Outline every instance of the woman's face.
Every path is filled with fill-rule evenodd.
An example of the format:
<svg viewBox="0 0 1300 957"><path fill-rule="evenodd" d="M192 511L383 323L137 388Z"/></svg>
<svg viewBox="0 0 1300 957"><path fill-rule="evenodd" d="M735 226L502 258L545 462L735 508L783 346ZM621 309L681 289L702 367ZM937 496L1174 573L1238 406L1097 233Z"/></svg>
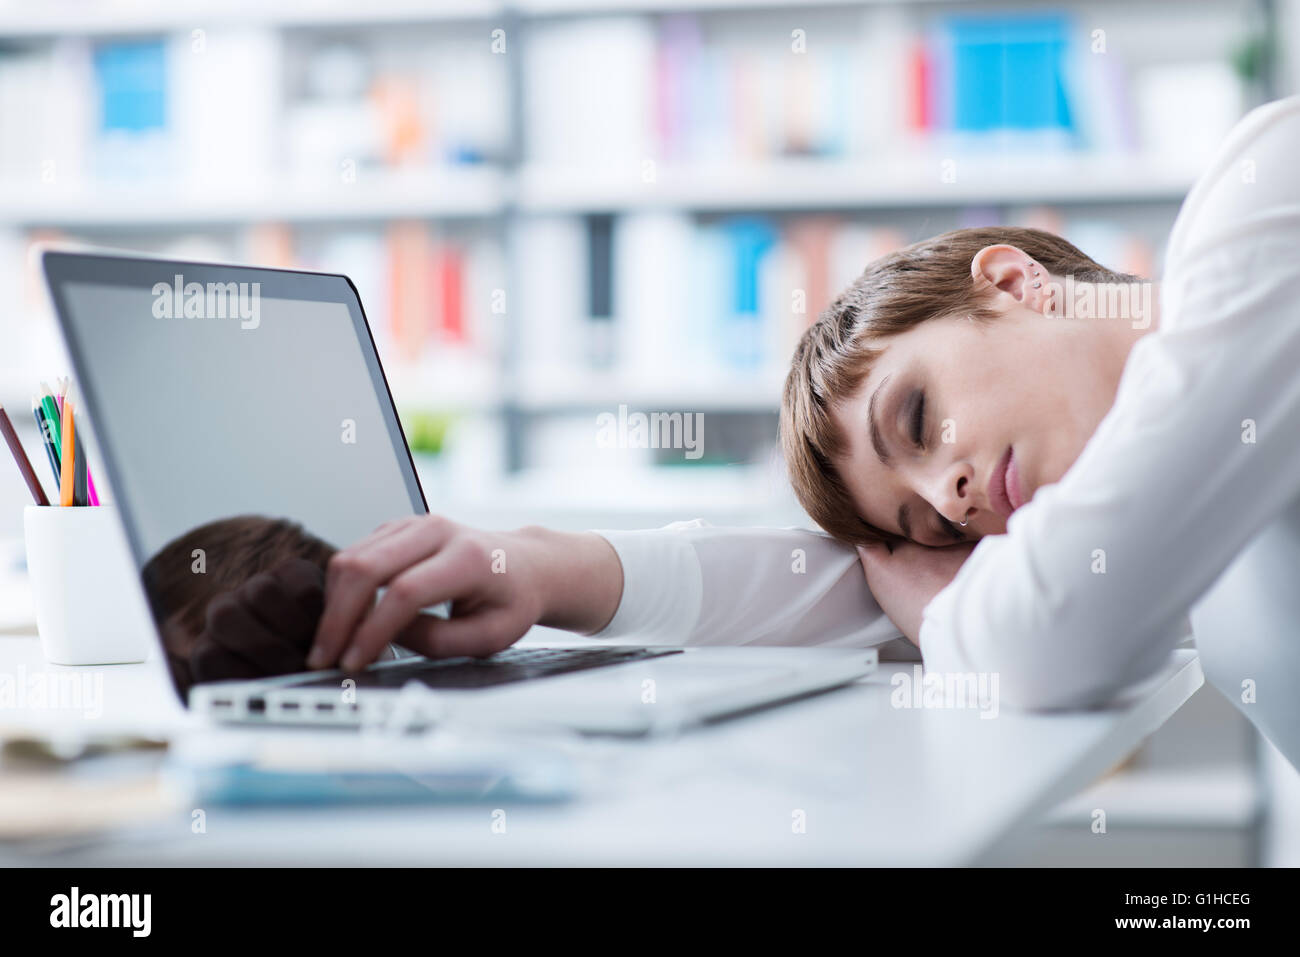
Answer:
<svg viewBox="0 0 1300 957"><path fill-rule="evenodd" d="M999 318L982 324L962 318L932 319L882 342L884 349L861 388L835 409L836 420L848 444L848 452L837 464L863 519L877 528L933 547L1005 532L1010 512L1031 499L1039 488L1062 478L1112 404L1126 353L1113 336L1100 335L1090 322L1047 317L1008 296L999 296Z"/></svg>

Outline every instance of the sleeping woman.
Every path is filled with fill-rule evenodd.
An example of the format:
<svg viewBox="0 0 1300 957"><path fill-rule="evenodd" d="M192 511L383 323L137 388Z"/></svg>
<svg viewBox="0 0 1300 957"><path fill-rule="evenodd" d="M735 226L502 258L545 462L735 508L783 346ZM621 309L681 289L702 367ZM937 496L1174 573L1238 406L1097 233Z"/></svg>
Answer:
<svg viewBox="0 0 1300 957"><path fill-rule="evenodd" d="M795 493L824 534L793 529L718 529L691 521L655 530L569 534L538 528L486 533L428 515L390 523L328 563L325 605L308 660L312 667L365 665L394 640L426 655L491 654L539 623L590 634L680 642L869 646L909 639L932 671L998 673L1003 704L1031 708L1089 708L1154 675L1177 644L1194 635L1207 676L1290 758L1300 760L1300 362L1300 181L1292 172L1300 147L1299 97L1263 106L1239 123L1187 198L1169 239L1160 285L1112 272L1057 235L1016 227L961 230L925 240L870 264L805 333L794 355L783 398L781 440ZM450 598L452 619L423 618L418 609Z"/></svg>

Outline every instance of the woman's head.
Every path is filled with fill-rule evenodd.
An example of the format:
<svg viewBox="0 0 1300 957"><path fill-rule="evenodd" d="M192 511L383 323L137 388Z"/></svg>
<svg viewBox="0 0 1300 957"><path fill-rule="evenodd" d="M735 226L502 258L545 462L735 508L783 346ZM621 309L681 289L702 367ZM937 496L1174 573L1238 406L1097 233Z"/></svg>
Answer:
<svg viewBox="0 0 1300 957"><path fill-rule="evenodd" d="M1062 238L1033 228L994 227L953 231L912 245L871 263L802 336L785 385L781 416L782 445L795 492L813 520L842 541L865 543L906 539L937 546L1005 531L1007 514L1043 485L1057 481L1072 464L1110 406L1127 353L1138 336L1133 327L1059 319L1061 283L1070 276L1078 283L1132 283L1138 279L1107 270ZM1010 460L1009 499L1001 490Z"/></svg>

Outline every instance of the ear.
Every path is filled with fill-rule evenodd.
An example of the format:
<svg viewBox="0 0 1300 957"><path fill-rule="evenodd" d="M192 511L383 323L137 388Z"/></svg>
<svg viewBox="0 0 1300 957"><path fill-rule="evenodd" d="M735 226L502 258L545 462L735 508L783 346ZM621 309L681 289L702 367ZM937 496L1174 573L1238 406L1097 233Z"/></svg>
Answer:
<svg viewBox="0 0 1300 957"><path fill-rule="evenodd" d="M977 288L992 287L1024 306L1036 311L1046 311L1048 296L1050 288L1050 277L1046 270L1024 251L1010 244L997 244L984 247L972 257L971 268L972 278Z"/></svg>

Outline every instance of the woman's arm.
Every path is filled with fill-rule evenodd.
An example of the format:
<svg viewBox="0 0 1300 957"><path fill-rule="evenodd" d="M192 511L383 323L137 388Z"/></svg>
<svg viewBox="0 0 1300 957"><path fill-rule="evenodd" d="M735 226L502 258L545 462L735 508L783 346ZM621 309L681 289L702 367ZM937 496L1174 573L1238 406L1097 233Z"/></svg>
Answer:
<svg viewBox="0 0 1300 957"><path fill-rule="evenodd" d="M624 572L624 589L616 615L598 637L634 636L679 644L739 645L782 645L872 647L897 639L901 631L885 616L863 579L856 551L822 533L798 529L715 527L697 520L653 530L600 532L617 550Z"/></svg>
<svg viewBox="0 0 1300 957"><path fill-rule="evenodd" d="M1162 329L1138 341L1125 367L1115 404L1068 473L1011 516L1007 534L984 538L954 578L925 608L919 639L928 666L939 671L998 672L1004 701L1026 707L1070 707L1099 703L1123 686L1153 674L1186 629L1186 613L1248 541L1300 491L1300 265L1293 252L1300 244L1300 190L1289 165L1300 146L1300 100L1288 100L1257 111L1243 122L1186 203L1172 237L1162 293Z"/></svg>
<svg viewBox="0 0 1300 957"><path fill-rule="evenodd" d="M352 670L375 660L390 641L429 656L487 655L511 645L535 623L604 637L629 637L674 644L838 645L863 648L894 640L900 633L882 613L862 579L855 552L822 534L792 529L715 528L696 521L654 530L571 534L538 528L496 533L469 528L436 516L418 516L384 525L368 538L335 554L326 573L326 602L307 663L313 669L340 664ZM421 609L445 601L454 602L449 620L420 614Z"/></svg>

